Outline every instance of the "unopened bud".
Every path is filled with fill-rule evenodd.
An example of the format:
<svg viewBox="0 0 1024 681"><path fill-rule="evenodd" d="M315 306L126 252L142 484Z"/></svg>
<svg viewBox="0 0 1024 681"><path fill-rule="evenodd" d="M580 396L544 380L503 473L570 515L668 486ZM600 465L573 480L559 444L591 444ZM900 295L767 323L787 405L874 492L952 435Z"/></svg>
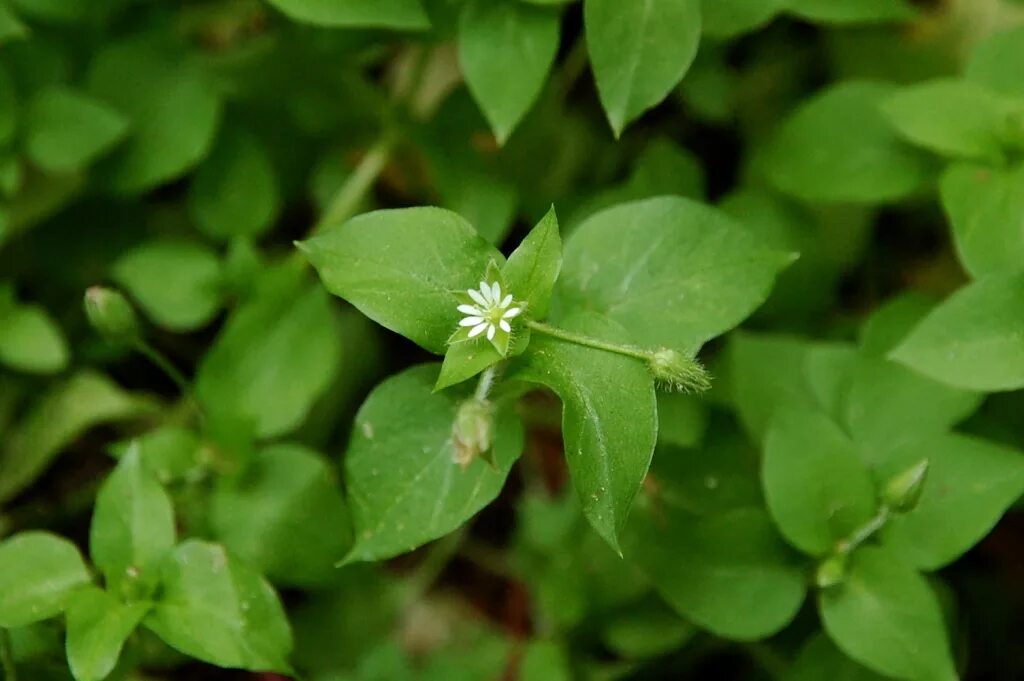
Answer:
<svg viewBox="0 0 1024 681"><path fill-rule="evenodd" d="M649 367L656 380L669 390L684 392L700 392L708 390L711 386L710 377L701 364L695 360L677 351L667 348L661 348L653 353L649 360Z"/></svg>
<svg viewBox="0 0 1024 681"><path fill-rule="evenodd" d="M457 412L453 427L453 461L464 468L470 465L475 458L482 456L487 460L493 443L493 416L491 403L485 400L471 399L462 403Z"/></svg>
<svg viewBox="0 0 1024 681"><path fill-rule="evenodd" d="M843 553L830 556L819 564L815 574L815 583L819 588L826 589L837 585L843 582L846 576L847 560L847 554Z"/></svg>
<svg viewBox="0 0 1024 681"><path fill-rule="evenodd" d="M929 467L929 459L924 459L893 477L887 482L883 491L883 500L888 507L895 511L903 513L909 512L915 508L921 496Z"/></svg>
<svg viewBox="0 0 1024 681"><path fill-rule="evenodd" d="M138 338L138 323L133 307L121 293L115 290L97 286L93 286L86 291L84 303L85 311L88 319L93 328L109 341L118 342L127 342Z"/></svg>

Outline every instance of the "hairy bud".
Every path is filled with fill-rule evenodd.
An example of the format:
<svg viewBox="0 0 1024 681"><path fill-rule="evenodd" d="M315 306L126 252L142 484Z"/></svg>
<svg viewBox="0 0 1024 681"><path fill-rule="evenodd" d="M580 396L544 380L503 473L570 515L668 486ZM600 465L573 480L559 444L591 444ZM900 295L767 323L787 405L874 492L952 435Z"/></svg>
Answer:
<svg viewBox="0 0 1024 681"><path fill-rule="evenodd" d="M677 351L667 348L661 348L653 353L649 360L649 367L656 380L664 387L670 390L684 392L700 392L708 390L711 386L710 376L699 362Z"/></svg>
<svg viewBox="0 0 1024 681"><path fill-rule="evenodd" d="M453 444L453 461L464 468L468 467L476 457L483 456L487 461L493 442L494 422L492 404L486 400L470 399L462 403L457 412L453 426L452 436Z"/></svg>

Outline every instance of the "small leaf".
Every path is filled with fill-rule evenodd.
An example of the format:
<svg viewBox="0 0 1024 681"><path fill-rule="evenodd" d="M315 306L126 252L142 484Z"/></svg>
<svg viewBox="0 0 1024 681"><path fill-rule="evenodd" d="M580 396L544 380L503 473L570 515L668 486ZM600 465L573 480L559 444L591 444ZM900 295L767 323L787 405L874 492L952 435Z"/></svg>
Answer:
<svg viewBox="0 0 1024 681"><path fill-rule="evenodd" d="M496 350L493 344L481 337L476 339L451 344L447 350L434 390L441 390L474 377L485 369L505 359L503 355ZM513 327L508 355L515 356L523 353L529 344L531 337L530 329L526 327L520 328Z"/></svg>
<svg viewBox="0 0 1024 681"><path fill-rule="evenodd" d="M325 286L330 292L347 300L374 321L409 338L434 354L444 354L450 338L462 316L456 309L460 303L459 295L479 284L492 260L502 264L504 260L500 253L459 216L443 209L425 207L419 208L377 211L360 216L298 245L318 272Z"/></svg>
<svg viewBox="0 0 1024 681"><path fill-rule="evenodd" d="M874 484L854 445L834 423L816 411L785 409L776 413L765 440L762 470L767 507L780 531L794 546L811 555L823 556L840 541L873 517L876 507Z"/></svg>
<svg viewBox="0 0 1024 681"><path fill-rule="evenodd" d="M228 419L251 423L259 437L271 437L289 432L300 425L316 400L331 383L341 356L338 321L323 290L308 280L307 274L286 262L263 273L251 297L234 311L200 364L196 379L196 395L209 413Z"/></svg>
<svg viewBox="0 0 1024 681"><path fill-rule="evenodd" d="M286 673L290 670L287 660L292 648L292 636L284 610L273 588L252 568L230 555L221 546L193 539L180 544L164 564L162 571L162 590L159 600L144 623L172 648L187 655L221 667Z"/></svg>
<svg viewBox="0 0 1024 681"><path fill-rule="evenodd" d="M62 330L44 309L35 305L22 305L12 301L10 306L0 299L0 363L17 370L33 373L48 374L59 372L67 366L69 355L67 344Z"/></svg>
<svg viewBox="0 0 1024 681"><path fill-rule="evenodd" d="M958 678L951 656L948 638L938 600L925 579L883 548L868 546L855 551L844 582L819 594L819 606L825 630L838 647L857 661L882 674L912 681L954 681Z"/></svg>
<svg viewBox="0 0 1024 681"><path fill-rule="evenodd" d="M157 581L159 568L165 557L174 547L176 537L174 511L171 500L155 477L142 463L138 448L128 451L102 486L97 496L90 534L90 553L93 561L105 576L108 590L127 598L145 597Z"/></svg>
<svg viewBox="0 0 1024 681"><path fill-rule="evenodd" d="M403 30L415 30L429 28L428 18L419 0L346 0L342 3L335 0L270 0L271 4L295 20L323 26L340 27L376 27Z"/></svg>
<svg viewBox="0 0 1024 681"><path fill-rule="evenodd" d="M701 32L700 0L645 0L641 2L623 2L619 0L584 0L584 13L587 45L601 101L616 137L621 134L626 125L663 100L682 79L696 56Z"/></svg>
<svg viewBox="0 0 1024 681"><path fill-rule="evenodd" d="M0 627L15 628L53 617L63 611L72 593L90 583L89 572L76 547L68 541L55 535L42 532L24 532L0 542Z"/></svg>
<svg viewBox="0 0 1024 681"><path fill-rule="evenodd" d="M644 363L635 359L535 334L527 351L510 370L509 377L546 386L561 398L563 405L562 427L567 462L584 514L595 529L614 549L619 550L618 537L626 523L630 509L649 467L657 435L657 407L653 378ZM562 320L563 327L615 342L629 340L622 328L599 316L579 314Z"/></svg>
<svg viewBox="0 0 1024 681"><path fill-rule="evenodd" d="M1016 111L1024 116L1024 104L1015 104L984 87L966 80L952 79L941 79L916 84L897 91L882 102L880 109L901 135L911 143L950 157L999 162L1003 157L1003 133L1011 114ZM943 111L943 116L934 116L936 110Z"/></svg>
<svg viewBox="0 0 1024 681"><path fill-rule="evenodd" d="M503 145L540 94L556 57L559 44L560 14L552 9L532 7L518 0L470 0L462 10L459 24L458 41L460 62L468 87L487 118L499 144Z"/></svg>
<svg viewBox="0 0 1024 681"><path fill-rule="evenodd" d="M1024 206L1024 164L1005 169L960 163L953 165L941 177L940 192L944 209L951 224L958 257L968 271L975 277L1019 271L1024 267Z"/></svg>
<svg viewBox="0 0 1024 681"><path fill-rule="evenodd" d="M1017 27L1006 30L993 32L972 51L965 69L965 78L1003 94L1018 97L1024 97L1024 83L1018 75L1024 71L1024 27Z"/></svg>
<svg viewBox="0 0 1024 681"><path fill-rule="evenodd" d="M662 346L693 354L708 340L739 324L769 295L776 274L792 261L792 256L767 247L722 212L680 197L661 197L625 204L600 212L582 223L565 245L563 268L556 297L555 311L585 309L601 313L629 330L633 342L648 348Z"/></svg>
<svg viewBox="0 0 1024 681"><path fill-rule="evenodd" d="M495 424L493 466L477 457L464 468L455 463L452 438L455 416L466 391L433 392L437 364L417 366L383 382L372 393L357 414L352 437L344 461L344 478L350 506L356 543L347 560L378 560L409 551L456 529L497 496L512 464L518 458L523 446L521 425L513 412L499 406Z"/></svg>
<svg viewBox="0 0 1024 681"><path fill-rule="evenodd" d="M813 636L803 648L787 673L782 676L782 681L821 681L826 680L857 681L885 681L885 678L878 675L854 661L841 652L825 635L820 633Z"/></svg>
<svg viewBox="0 0 1024 681"><path fill-rule="evenodd" d="M905 0L783 0L789 11L801 17L815 22L844 24L853 23L869 23L907 20L916 16L913 7Z"/></svg>
<svg viewBox="0 0 1024 681"><path fill-rule="evenodd" d="M155 403L123 391L106 377L92 372L83 372L57 385L44 395L23 421L6 437L6 441L0 449L0 503L11 499L28 486L44 471L61 450L87 430L101 423L128 419L151 413L156 409Z"/></svg>
<svg viewBox="0 0 1024 681"><path fill-rule="evenodd" d="M895 360L939 382L968 390L991 391L1012 390L1024 387L1024 283L1024 273L990 276L963 287L934 309L890 355Z"/></svg>
<svg viewBox="0 0 1024 681"><path fill-rule="evenodd" d="M805 581L790 552L777 536L766 513L756 509L740 509L705 518L694 517L655 498L638 502L636 511L623 540L626 558L640 565L662 597L684 617L722 637L741 640L752 640L769 636L787 625L795 615L805 596Z"/></svg>
<svg viewBox="0 0 1024 681"><path fill-rule="evenodd" d="M553 206L510 256L502 271L503 276L507 284L509 292L513 294L516 301L526 303L526 314L535 319L542 319L547 316L553 291L562 266L562 246L557 218Z"/></svg>
<svg viewBox="0 0 1024 681"><path fill-rule="evenodd" d="M1019 451L976 438L955 434L936 433L891 448L881 456L877 474L880 479L896 474L916 462L927 459L929 467L920 499L912 511L893 517L882 533L882 539L891 552L897 554L911 566L924 570L935 570L949 564L973 546L993 528L1007 509L1024 494L1024 455Z"/></svg>
<svg viewBox="0 0 1024 681"><path fill-rule="evenodd" d="M236 237L256 237L270 228L281 208L280 192L271 159L259 139L240 129L229 128L222 133L210 155L198 169L190 186L187 205L191 216L204 234L219 240L227 240Z"/></svg>
<svg viewBox="0 0 1024 681"><path fill-rule="evenodd" d="M715 38L729 38L749 32L764 25L782 11L786 4L786 0L701 0L701 14L704 33Z"/></svg>
<svg viewBox="0 0 1024 681"><path fill-rule="evenodd" d="M879 104L896 90L888 84L863 81L847 81L832 86L806 101L785 119L761 153L757 161L764 177L780 191L807 201L873 203L897 200L915 192L932 179L932 166L927 156L900 140L881 112Z"/></svg>
<svg viewBox="0 0 1024 681"><path fill-rule="evenodd" d="M112 672L119 659L125 642L151 607L149 603L123 603L99 588L89 587L74 594L69 601L66 614L67 626L67 639L66 646L68 663L76 681L102 681Z"/></svg>
<svg viewBox="0 0 1024 681"><path fill-rule="evenodd" d="M145 313L158 325L173 331L188 331L203 327L211 321L220 308L223 300L221 266L216 253L202 244L185 242L153 241L142 245L124 254L113 265L112 278L134 298Z"/></svg>
<svg viewBox="0 0 1024 681"><path fill-rule="evenodd" d="M79 171L115 147L128 134L128 120L105 104L74 90L62 87L52 87L36 93L29 104L27 117L26 146L27 154L35 164L44 170L56 173Z"/></svg>
<svg viewBox="0 0 1024 681"><path fill-rule="evenodd" d="M211 526L215 535L228 549L277 583L301 586L315 586L330 580L335 574L335 566L352 547L352 530L348 511L333 473L319 454L299 445L281 444L268 447L257 453L240 477L223 479L212 495L209 513Z"/></svg>

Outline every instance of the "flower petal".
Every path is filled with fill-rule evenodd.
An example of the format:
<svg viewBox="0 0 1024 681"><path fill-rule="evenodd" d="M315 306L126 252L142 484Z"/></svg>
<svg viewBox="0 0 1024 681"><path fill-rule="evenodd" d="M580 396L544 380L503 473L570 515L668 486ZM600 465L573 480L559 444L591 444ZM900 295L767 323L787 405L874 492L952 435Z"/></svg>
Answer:
<svg viewBox="0 0 1024 681"><path fill-rule="evenodd" d="M522 307L514 307L516 308L511 308L504 312L502 316L503 319L510 319L515 317L519 315L522 311Z"/></svg>
<svg viewBox="0 0 1024 681"><path fill-rule="evenodd" d="M471 316L463 319L459 322L459 326L463 327L474 326L479 324L484 323L484 319L479 316Z"/></svg>
<svg viewBox="0 0 1024 681"><path fill-rule="evenodd" d="M514 297L510 294L507 294L500 304L500 308L508 308L511 303Z"/></svg>
<svg viewBox="0 0 1024 681"><path fill-rule="evenodd" d="M472 316L481 316L485 313L476 306L465 304L457 306L457 310L461 313Z"/></svg>
<svg viewBox="0 0 1024 681"><path fill-rule="evenodd" d="M501 329L506 332L511 332L511 327L509 323L503 319L499 321L499 324Z"/></svg>
<svg viewBox="0 0 1024 681"><path fill-rule="evenodd" d="M469 338L473 338L478 336L486 330L490 325L486 323L482 323L472 329L469 333Z"/></svg>
<svg viewBox="0 0 1024 681"><path fill-rule="evenodd" d="M494 304L498 304L501 299L501 288L499 282L493 282L491 285L491 294L492 300Z"/></svg>
<svg viewBox="0 0 1024 681"><path fill-rule="evenodd" d="M467 292L471 299L479 305L486 308L489 304L486 298L478 291L474 289L469 289Z"/></svg>
<svg viewBox="0 0 1024 681"><path fill-rule="evenodd" d="M488 324L487 336L488 340L493 340L496 330L494 324Z"/></svg>

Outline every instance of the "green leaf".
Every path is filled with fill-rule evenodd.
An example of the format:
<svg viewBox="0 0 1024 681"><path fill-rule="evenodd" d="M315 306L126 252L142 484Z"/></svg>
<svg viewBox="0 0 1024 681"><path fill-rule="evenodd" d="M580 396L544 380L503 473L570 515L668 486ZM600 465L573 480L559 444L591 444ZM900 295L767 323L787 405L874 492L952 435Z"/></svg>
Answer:
<svg viewBox="0 0 1024 681"><path fill-rule="evenodd" d="M890 355L893 359L939 382L970 390L991 391L1012 390L1024 387L1024 344L1020 341L1024 333L1024 273L1005 275L994 275L963 287L934 309Z"/></svg>
<svg viewBox="0 0 1024 681"><path fill-rule="evenodd" d="M142 34L127 41L105 46L94 58L87 77L88 88L91 93L125 115L130 123L132 134L116 152L99 166L108 185L117 193L126 194L140 193L177 178L188 171L206 155L212 143L220 116L221 104L210 81L196 65L176 49L170 49L152 36Z"/></svg>
<svg viewBox="0 0 1024 681"><path fill-rule="evenodd" d="M914 9L904 0L783 0L789 11L811 21L826 23L867 23L908 20L915 16Z"/></svg>
<svg viewBox="0 0 1024 681"><path fill-rule="evenodd" d="M176 535L174 509L171 500L153 474L143 465L138 448L133 448L123 458L101 487L97 496L90 533L90 554L95 564L105 576L108 590L128 598L144 597L156 584L161 563L175 545Z"/></svg>
<svg viewBox="0 0 1024 681"><path fill-rule="evenodd" d="M878 467L877 477L883 480L899 473L919 461L928 460L929 468L920 499L912 511L893 517L882 533L882 539L891 552L897 554L911 566L924 570L935 570L951 563L991 531L1008 507L1024 495L1024 455L1019 451L976 438L955 434L936 433L894 447L886 451Z"/></svg>
<svg viewBox="0 0 1024 681"><path fill-rule="evenodd" d="M127 119L104 103L71 89L58 86L37 92L29 102L27 117L26 150L29 157L41 169L56 173L77 171L84 168L97 158L107 153L125 138L129 127Z"/></svg>
<svg viewBox="0 0 1024 681"><path fill-rule="evenodd" d="M216 253L206 246L199 243L171 241L153 241L139 246L121 256L113 265L112 278L134 298L145 313L158 325L173 331L183 332L201 328L210 322L220 309L223 299L221 265Z"/></svg>
<svg viewBox="0 0 1024 681"><path fill-rule="evenodd" d="M67 624L67 660L76 681L101 681L109 675L117 664L124 644L152 606L148 603L123 603L99 588L89 587L74 594L68 604L66 616Z"/></svg>
<svg viewBox="0 0 1024 681"><path fill-rule="evenodd" d="M635 659L653 658L668 654L682 647L696 635L698 630L691 622L682 618L658 597L646 597L638 603L626 608L615 611L604 626L601 637L607 646L623 657Z"/></svg>
<svg viewBox="0 0 1024 681"><path fill-rule="evenodd" d="M1017 104L994 93L986 87L962 79L938 79L917 84L901 89L884 100L881 105L881 111L907 141L945 156L999 162L1004 156L1003 134L1012 114L1017 111L1024 116L1024 104ZM942 116L936 116L935 111L942 111Z"/></svg>
<svg viewBox="0 0 1024 681"><path fill-rule="evenodd" d="M470 0L461 11L458 35L458 44L460 63L470 91L487 118L499 144L503 145L540 94L556 57L560 35L560 16L556 10L530 6L518 0Z"/></svg>
<svg viewBox="0 0 1024 681"><path fill-rule="evenodd" d="M896 90L892 85L864 81L848 81L831 86L802 104L784 121L757 158L762 175L778 190L807 201L870 203L896 200L913 193L932 179L932 167L926 155L900 140L881 112L880 104Z"/></svg>
<svg viewBox="0 0 1024 681"><path fill-rule="evenodd" d="M376 27L403 30L415 30L429 28L429 22L419 0L346 0L342 2L335 0L270 0L271 4L295 20L323 26L342 27Z"/></svg>
<svg viewBox="0 0 1024 681"><path fill-rule="evenodd" d="M885 677L880 676L855 662L845 655L825 636L819 633L813 636L802 649L790 669L782 677L782 681L884 681Z"/></svg>
<svg viewBox="0 0 1024 681"><path fill-rule="evenodd" d="M300 445L281 444L269 447L255 454L247 469L237 478L224 478L212 496L209 515L214 534L228 549L277 583L310 587L330 580L336 571L335 566L352 547L351 520L334 473L318 454Z"/></svg>
<svg viewBox="0 0 1024 681"><path fill-rule="evenodd" d="M681 197L661 197L617 206L594 215L581 225L566 242L563 267L556 298L556 310L588 309L604 315L629 330L633 342L645 347L667 347L694 354L705 342L742 322L768 296L777 273L792 261L792 256L769 248L720 211Z"/></svg>
<svg viewBox="0 0 1024 681"><path fill-rule="evenodd" d="M626 125L663 100L681 80L696 56L701 32L700 0L645 0L641 2L622 2L618 0L585 0L584 11L587 45L601 101L616 137L621 134Z"/></svg>
<svg viewBox="0 0 1024 681"><path fill-rule="evenodd" d="M26 16L43 22L64 23L72 23L81 19L88 15L92 6L103 8L106 3L99 3L83 5L75 0L10 0L10 3Z"/></svg>
<svg viewBox="0 0 1024 681"><path fill-rule="evenodd" d="M704 33L717 38L728 38L749 32L766 24L778 14L786 6L786 0L701 0L701 14Z"/></svg>
<svg viewBox="0 0 1024 681"><path fill-rule="evenodd" d="M509 377L546 386L561 398L563 405L562 427L566 459L584 514L598 533L615 549L619 551L619 534L625 526L630 509L650 465L657 434L657 407L653 378L644 363L639 360L535 334L530 347L510 371ZM615 342L629 341L628 336L622 328L600 316L579 314L561 321L562 327Z"/></svg>
<svg viewBox="0 0 1024 681"><path fill-rule="evenodd" d="M462 316L456 309L461 302L458 295L479 284L492 260L502 264L504 260L500 253L459 216L441 208L418 208L378 211L362 215L298 245L318 271L326 289L345 299L376 322L407 337L435 354L444 354L449 340Z"/></svg>
<svg viewBox="0 0 1024 681"><path fill-rule="evenodd" d="M224 130L209 156L198 169L190 186L187 204L190 214L198 227L209 237L223 241L236 237L256 237L268 231L281 209L281 196L272 162L260 139L241 129L229 128Z"/></svg>
<svg viewBox="0 0 1024 681"><path fill-rule="evenodd" d="M658 409L658 444L669 444L681 447L696 447L701 443L708 426L709 414L705 402L695 395L683 393L668 393L662 392L657 395Z"/></svg>
<svg viewBox="0 0 1024 681"><path fill-rule="evenodd" d="M636 562L650 578L663 598L684 617L724 638L750 640L766 637L786 626L794 617L805 596L805 580L791 553L775 534L767 514L757 509L740 509L705 518L697 518L658 500L642 497L622 541L627 559Z"/></svg>
<svg viewBox="0 0 1024 681"><path fill-rule="evenodd" d="M4 65L0 65L0 145L5 145L15 136L19 123L19 119L22 114L16 84L9 70ZM4 8L0 5L0 14Z"/></svg>
<svg viewBox="0 0 1024 681"><path fill-rule="evenodd" d="M557 218L553 206L510 256L502 271L509 292L514 295L515 300L526 303L526 313L534 319L542 319L547 316L553 291L562 266L562 246Z"/></svg>
<svg viewBox="0 0 1024 681"><path fill-rule="evenodd" d="M1018 27L1007 30L993 33L983 42L977 46L971 54L965 69L966 78L1003 94L1018 97L1024 97L1024 84L1018 75L1024 71L1024 27Z"/></svg>
<svg viewBox="0 0 1024 681"><path fill-rule="evenodd" d="M938 599L924 578L884 549L868 546L855 551L843 583L819 593L819 606L824 626L831 639L849 656L868 667L882 674L912 681L955 681L958 677L952 661L948 639Z"/></svg>
<svg viewBox="0 0 1024 681"><path fill-rule="evenodd" d="M573 677L570 667L569 656L564 646L552 641L537 640L529 643L526 647L522 658L519 677L521 681L571 681Z"/></svg>
<svg viewBox="0 0 1024 681"><path fill-rule="evenodd" d="M24 532L0 542L0 626L7 628L19 627L52 617L63 611L70 597L74 592L90 582L89 572L76 547L68 541L55 535L42 532Z"/></svg>
<svg viewBox="0 0 1024 681"><path fill-rule="evenodd" d="M258 282L251 298L235 310L200 364L196 379L196 394L202 404L213 414L251 423L258 437L271 437L287 433L300 425L316 400L331 383L340 358L340 338L338 322L327 296L320 287L309 282L305 272L287 263L266 271Z"/></svg>
<svg viewBox="0 0 1024 681"><path fill-rule="evenodd" d="M187 428L175 425L166 425L151 430L135 438L112 445L110 452L116 459L121 459L133 450L137 450L143 466L149 470L161 484L166 485L203 475L202 467L206 465L209 453L196 433Z"/></svg>
<svg viewBox="0 0 1024 681"><path fill-rule="evenodd" d="M69 357L68 347L62 330L44 309L35 305L22 305L12 301L5 301L0 290L0 363L17 370L33 373L48 374L59 372L67 366Z"/></svg>
<svg viewBox="0 0 1024 681"><path fill-rule="evenodd" d="M484 338L480 337L468 341L451 344L447 350L434 390L441 390L474 377L485 369L507 358ZM507 356L518 356L528 347L531 337L530 329L526 327L520 328L514 327Z"/></svg>
<svg viewBox="0 0 1024 681"><path fill-rule="evenodd" d="M29 34L29 30L21 20L5 5L0 5L0 45L13 41L24 38ZM0 112L0 119L4 115ZM0 109L2 109L2 104L0 104Z"/></svg>
<svg viewBox="0 0 1024 681"><path fill-rule="evenodd" d="M6 435L6 441L0 451L0 503L10 500L33 482L62 450L87 430L102 423L129 419L154 412L156 408L155 403L126 392L102 375L90 372L83 372L59 384L46 393L14 431Z"/></svg>
<svg viewBox="0 0 1024 681"><path fill-rule="evenodd" d="M951 224L958 257L968 271L975 277L1019 271L1024 269L1024 208L1024 163L1008 169L985 167L963 163L951 166L943 175L940 184L942 204Z"/></svg>
<svg viewBox="0 0 1024 681"><path fill-rule="evenodd" d="M864 354L873 357L884 357L899 344L920 321L934 308L936 301L929 297L913 291L908 291L889 299L873 311L862 327L859 336L859 343Z"/></svg>
<svg viewBox="0 0 1024 681"><path fill-rule="evenodd" d="M287 660L292 647L292 636L284 610L273 588L255 571L229 554L221 546L197 540L188 540L177 547L162 568L162 595L145 622L164 642L184 654L221 667L288 673Z"/></svg>
<svg viewBox="0 0 1024 681"><path fill-rule="evenodd" d="M458 390L433 393L437 364L416 366L379 384L358 412L344 463L344 479L351 511L356 543L347 560L377 560L403 553L456 529L497 496L512 465L524 446L521 425L513 412L500 407L494 423L494 467L478 457L464 468L455 462L452 435L456 412L467 392Z"/></svg>
<svg viewBox="0 0 1024 681"><path fill-rule="evenodd" d="M874 484L854 445L834 423L822 414L809 410L784 409L775 414L765 440L762 470L767 507L780 531L790 543L808 554L820 556L831 550L837 541L846 537L874 516L876 508Z"/></svg>

